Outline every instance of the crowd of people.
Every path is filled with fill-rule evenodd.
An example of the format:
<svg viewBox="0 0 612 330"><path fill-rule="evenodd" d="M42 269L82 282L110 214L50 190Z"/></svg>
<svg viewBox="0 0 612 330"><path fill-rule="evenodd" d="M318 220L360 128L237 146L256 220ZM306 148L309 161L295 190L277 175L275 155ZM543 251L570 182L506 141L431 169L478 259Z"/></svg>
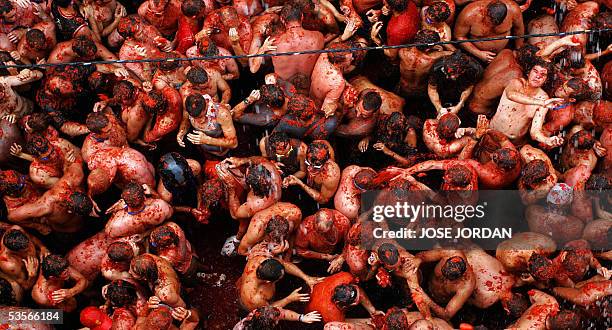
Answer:
<svg viewBox="0 0 612 330"><path fill-rule="evenodd" d="M280 324L321 329L574 329L611 327L612 293L609 264L612 259L612 48L612 4L607 0L183 0L0 0L0 193L3 203L0 225L0 313L59 309L88 329L273 329ZM375 193L377 203L390 204L419 198L430 203L476 205L479 190L517 190L524 228L492 250L467 239L437 242L432 248L414 252L396 239L374 239L365 194ZM184 293L207 284L202 281L215 266L191 244L216 225L236 230L217 250L225 257L246 260L235 290L226 289L224 300L234 296L241 309L236 326L207 324L207 305L195 306ZM53 326L28 317L8 321L8 329L47 329ZM493 325L485 319L503 312L502 323ZM545 37L504 38L528 34L552 34ZM283 297L276 294L277 285L292 292ZM480 319L467 317L469 309L480 311ZM454 219L434 219L433 228ZM285 52L307 52L288 56L273 56ZM384 45L405 47L363 50Z"/></svg>

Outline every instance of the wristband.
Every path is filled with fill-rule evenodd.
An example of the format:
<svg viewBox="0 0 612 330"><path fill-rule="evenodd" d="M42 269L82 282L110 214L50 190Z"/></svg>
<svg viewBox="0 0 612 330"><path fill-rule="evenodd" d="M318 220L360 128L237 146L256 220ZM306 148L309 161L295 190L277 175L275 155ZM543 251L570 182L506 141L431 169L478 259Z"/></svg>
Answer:
<svg viewBox="0 0 612 330"><path fill-rule="evenodd" d="M299 323L300 322L304 322L302 320L304 315L302 314L300 314L298 318Z"/></svg>

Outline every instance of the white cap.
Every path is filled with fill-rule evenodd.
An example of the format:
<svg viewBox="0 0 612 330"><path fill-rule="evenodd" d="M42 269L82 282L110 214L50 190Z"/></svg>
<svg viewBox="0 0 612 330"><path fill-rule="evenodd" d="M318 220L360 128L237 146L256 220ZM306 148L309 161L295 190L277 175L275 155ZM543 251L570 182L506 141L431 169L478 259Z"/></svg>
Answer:
<svg viewBox="0 0 612 330"><path fill-rule="evenodd" d="M549 192L547 196L547 203L558 205L566 205L572 202L573 198L573 188L565 183L557 183Z"/></svg>

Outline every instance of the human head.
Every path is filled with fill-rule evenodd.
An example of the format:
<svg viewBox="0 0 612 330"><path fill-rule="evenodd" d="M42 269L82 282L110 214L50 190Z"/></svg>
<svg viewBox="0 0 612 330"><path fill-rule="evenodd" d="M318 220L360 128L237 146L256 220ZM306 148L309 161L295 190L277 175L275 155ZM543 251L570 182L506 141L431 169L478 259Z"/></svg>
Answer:
<svg viewBox="0 0 612 330"><path fill-rule="evenodd" d="M45 50L47 46L47 43L45 35L41 30L37 29L31 29L26 32L25 37L26 42L29 47L35 50L40 51Z"/></svg>
<svg viewBox="0 0 612 330"><path fill-rule="evenodd" d="M403 330L409 328L409 324L406 316L404 312L400 309L396 307L391 307L385 315L385 325L387 330Z"/></svg>
<svg viewBox="0 0 612 330"><path fill-rule="evenodd" d="M265 233L270 237L272 241L276 242L280 242L286 238L289 233L289 229L290 225L288 219L280 215L274 215L268 222L265 229Z"/></svg>
<svg viewBox="0 0 612 330"><path fill-rule="evenodd" d="M379 110L382 104L382 99L379 93L375 91L369 90L361 92L358 103L356 108L358 117L369 117L375 112Z"/></svg>
<svg viewBox="0 0 612 330"><path fill-rule="evenodd" d="M560 63L562 67L566 67L572 69L579 69L584 67L586 63L585 56L584 56L582 48L578 46L579 47L570 47L558 54L557 59L560 59Z"/></svg>
<svg viewBox="0 0 612 330"><path fill-rule="evenodd" d="M444 22L448 20L451 14L450 7L446 2L441 1L437 1L432 4L428 6L424 13L426 22L427 20L429 24L436 23L440 23Z"/></svg>
<svg viewBox="0 0 612 330"><path fill-rule="evenodd" d="M142 99L142 108L150 114L164 114L167 110L168 103L167 101L161 92L156 90L152 90L144 95Z"/></svg>
<svg viewBox="0 0 612 330"><path fill-rule="evenodd" d="M546 82L548 77L548 67L541 62L534 65L529 72L528 77L528 82L530 86L535 87L539 87L543 86Z"/></svg>
<svg viewBox="0 0 612 330"><path fill-rule="evenodd" d="M552 261L546 257L538 253L534 252L530 257L528 261L528 271L535 280L540 281L546 281L552 279L554 276L555 271L553 269Z"/></svg>
<svg viewBox="0 0 612 330"><path fill-rule="evenodd" d="M463 188L469 186L473 179L473 172L467 166L460 164L454 164L448 168L444 173L444 182L452 187L459 188Z"/></svg>
<svg viewBox="0 0 612 330"><path fill-rule="evenodd" d="M130 264L130 268L129 272L135 279L140 280L144 280L150 283L157 281L158 277L158 273L157 266L154 260L151 256L144 254L146 255L140 255L133 258Z"/></svg>
<svg viewBox="0 0 612 330"><path fill-rule="evenodd" d="M396 246L390 243L382 243L377 250L378 259L382 262L384 266L392 267L397 266L398 262L400 261L399 256L399 252Z"/></svg>
<svg viewBox="0 0 612 330"><path fill-rule="evenodd" d="M555 314L550 314L548 317L548 330L575 330L582 329L581 324L581 316L577 312L567 309L563 309Z"/></svg>
<svg viewBox="0 0 612 330"><path fill-rule="evenodd" d="M492 154L492 159L495 164L500 168L504 170L511 170L515 168L519 164L520 156L516 150L508 148L501 148L497 150Z"/></svg>
<svg viewBox="0 0 612 330"><path fill-rule="evenodd" d="M79 192L74 192L69 196L68 203L68 212L81 216L88 216L91 212L93 208L93 204L90 198L85 193Z"/></svg>
<svg viewBox="0 0 612 330"><path fill-rule="evenodd" d="M36 112L31 114L26 121L27 129L32 133L45 133L48 128L51 125L52 121L51 117L47 114L43 112Z"/></svg>
<svg viewBox="0 0 612 330"><path fill-rule="evenodd" d="M516 59L519 65L523 68L524 72L528 72L532 69L534 65L536 65L540 59L536 54L539 50L539 47L529 44L525 44L524 46L520 47L517 51Z"/></svg>
<svg viewBox="0 0 612 330"><path fill-rule="evenodd" d="M281 10L280 15L282 21L286 24L293 22L300 23L302 22L303 16L302 12L299 7L293 4L285 4Z"/></svg>
<svg viewBox="0 0 612 330"><path fill-rule="evenodd" d="M244 329L247 330L274 329L277 325L281 316L278 308L271 306L264 306L258 308L252 312L251 317L246 320Z"/></svg>
<svg viewBox="0 0 612 330"><path fill-rule="evenodd" d="M323 166L330 158L329 150L327 145L322 142L312 142L308 147L305 161L309 171L315 171L320 170Z"/></svg>
<svg viewBox="0 0 612 330"><path fill-rule="evenodd" d="M421 319L412 323L408 329L409 330L433 330L435 329L433 323L429 320L425 319Z"/></svg>
<svg viewBox="0 0 612 330"><path fill-rule="evenodd" d="M443 139L450 140L454 139L455 134L459 127L461 123L460 119L456 114L452 113L447 113L440 117L436 130L439 136Z"/></svg>
<svg viewBox="0 0 612 330"><path fill-rule="evenodd" d="M92 112L87 115L86 121L86 125L90 132L97 134L104 134L108 125L109 125L109 120L106 115L102 112Z"/></svg>
<svg viewBox="0 0 612 330"><path fill-rule="evenodd" d="M565 183L558 183L550 189L547 195L547 203L551 205L563 206L571 203L573 199L573 188Z"/></svg>
<svg viewBox="0 0 612 330"><path fill-rule="evenodd" d="M226 27L231 28L233 27L236 28L239 26L240 22L238 13L236 9L232 6L224 6L219 9L219 13L223 22L223 23Z"/></svg>
<svg viewBox="0 0 612 330"><path fill-rule="evenodd" d="M17 305L16 297L11 284L9 281L1 277L0 278L0 306L13 306Z"/></svg>
<svg viewBox="0 0 612 330"><path fill-rule="evenodd" d="M198 93L188 95L185 101L185 106L186 110L190 116L196 118L200 116L206 107L206 101L203 95Z"/></svg>
<svg viewBox="0 0 612 330"><path fill-rule="evenodd" d="M23 231L16 229L11 229L5 232L3 237L2 242L5 247L11 251L16 252L23 251L27 249L30 245L30 241L27 235Z"/></svg>
<svg viewBox="0 0 612 330"><path fill-rule="evenodd" d="M329 233L334 227L334 211L326 208L323 208L314 214L314 218L315 224L314 228L318 233L323 234Z"/></svg>
<svg viewBox="0 0 612 330"><path fill-rule="evenodd" d="M136 15L130 15L125 17L120 18L119 22L117 26L117 31L120 36L126 39L133 37L139 32L140 24L141 23L139 17Z"/></svg>
<svg viewBox="0 0 612 330"><path fill-rule="evenodd" d="M19 197L21 194L26 184L26 177L23 175L13 170L6 170L4 171L0 171L0 196L6 195L10 197Z"/></svg>
<svg viewBox="0 0 612 330"><path fill-rule="evenodd" d="M134 85L129 81L125 80L121 80L113 86L113 98L115 101L127 106L133 104L135 100L136 94L136 89Z"/></svg>
<svg viewBox="0 0 612 330"><path fill-rule="evenodd" d="M333 293L332 298L332 302L336 304L339 308L344 308L356 305L359 301L359 291L356 285L352 284L342 284L335 287Z"/></svg>
<svg viewBox="0 0 612 330"><path fill-rule="evenodd" d="M0 16L3 18L5 22L9 23L13 23L15 20L16 12L15 8L13 4L10 0L0 0Z"/></svg>
<svg viewBox="0 0 612 330"><path fill-rule="evenodd" d="M562 84L555 92L555 96L558 97L568 99L583 100L588 98L589 94L589 87L587 83L583 80L579 78L571 78Z"/></svg>
<svg viewBox="0 0 612 330"><path fill-rule="evenodd" d="M172 324L174 320L170 309L166 307L160 307L162 308L157 308L150 311L146 318L144 329L169 329Z"/></svg>
<svg viewBox="0 0 612 330"><path fill-rule="evenodd" d="M129 282L122 280L114 280L107 286L106 293L106 297L112 306L116 308L127 307L136 303L137 297L136 289L134 285Z"/></svg>
<svg viewBox="0 0 612 330"><path fill-rule="evenodd" d="M85 327L92 329L110 329L112 326L112 319L104 312L98 307L94 306L87 306L81 310L79 317L81 324Z"/></svg>
<svg viewBox="0 0 612 330"><path fill-rule="evenodd" d="M595 144L595 140L591 133L586 130L581 130L572 135L569 142L575 149L580 150L588 150L592 148Z"/></svg>
<svg viewBox="0 0 612 330"><path fill-rule="evenodd" d="M89 88L94 92L105 93L109 91L112 92L111 87L115 82L113 74L104 73L96 71L89 75L87 80Z"/></svg>
<svg viewBox="0 0 612 330"><path fill-rule="evenodd" d="M41 268L42 274L46 279L57 278L65 278L66 272L69 266L68 262L63 256L56 254L51 254L46 256L43 260L41 264Z"/></svg>
<svg viewBox="0 0 612 330"><path fill-rule="evenodd" d="M391 10L395 12L403 12L408 6L408 0L386 0L386 2Z"/></svg>
<svg viewBox="0 0 612 330"><path fill-rule="evenodd" d="M159 226L152 231L151 231L149 239L150 244L153 248L158 250L169 247L173 245L177 246L179 243L179 238L175 231L171 227L167 225Z"/></svg>
<svg viewBox="0 0 612 330"><path fill-rule="evenodd" d="M284 132L274 132L268 137L268 142L270 146L272 152L278 154L284 154L290 149L291 145L291 140L288 135Z"/></svg>
<svg viewBox="0 0 612 330"><path fill-rule="evenodd" d="M60 7L65 8L72 4L72 0L53 0L53 3L59 6Z"/></svg>
<svg viewBox="0 0 612 330"><path fill-rule="evenodd" d="M282 264L277 260L273 258L268 258L259 265L256 270L256 275L258 279L265 281L271 282L275 282L279 280L284 276L285 270Z"/></svg>
<svg viewBox="0 0 612 330"><path fill-rule="evenodd" d="M287 104L287 113L292 114L296 116L301 120L308 120L314 115L316 106L315 107L314 101L306 96L300 94L296 94L290 98Z"/></svg>
<svg viewBox="0 0 612 330"><path fill-rule="evenodd" d="M94 59L97 52L97 47L93 40L85 36L77 36L74 40L72 45L72 49L81 59L88 60Z"/></svg>
<svg viewBox="0 0 612 330"><path fill-rule="evenodd" d="M53 148L45 137L41 135L32 135L28 140L26 144L26 149L34 156L38 158L45 157L50 153Z"/></svg>
<svg viewBox="0 0 612 330"><path fill-rule="evenodd" d="M454 280L458 279L463 276L463 275L467 270L467 263L462 257L458 256L453 256L446 261L442 267L441 271L444 277L449 280Z"/></svg>
<svg viewBox="0 0 612 330"><path fill-rule="evenodd" d="M266 85L261 86L260 90L261 96L260 100L264 103L274 108L279 108L283 106L285 102L285 97L284 93L281 88L276 85L264 84Z"/></svg>
<svg viewBox="0 0 612 330"><path fill-rule="evenodd" d="M187 17L195 17L204 9L205 5L203 1L201 0L185 0L181 5L181 10L183 14Z"/></svg>
<svg viewBox="0 0 612 330"><path fill-rule="evenodd" d="M440 37L438 33L432 30L426 29L421 29L416 33L414 42L421 45L415 47L422 52L433 49L438 46L428 46L428 44L440 42Z"/></svg>
<svg viewBox="0 0 612 330"><path fill-rule="evenodd" d="M592 174L587 181L585 186L585 190L597 193L608 193L612 188L612 180L606 176L602 174Z"/></svg>
<svg viewBox="0 0 612 330"><path fill-rule="evenodd" d="M333 51L328 53L328 59L330 63L340 70L343 71L349 67L353 58L352 53L345 51ZM341 50L345 49L350 48L346 43L335 43L328 47L329 50Z"/></svg>
<svg viewBox="0 0 612 330"><path fill-rule="evenodd" d="M370 169L362 169L358 172L357 172L353 180L354 185L359 189L362 190L367 190L372 188L373 182L372 182L375 176L376 176L376 172Z"/></svg>
<svg viewBox="0 0 612 330"><path fill-rule="evenodd" d="M541 182L549 176L549 170L547 164L543 160L537 159L531 161L524 166L521 173L521 178L522 182L529 186L532 186Z"/></svg>
<svg viewBox="0 0 612 330"><path fill-rule="evenodd" d="M107 249L107 254L109 259L114 262L128 262L132 260L134 256L134 251L132 247L129 243L121 241L117 241L110 244Z"/></svg>
<svg viewBox="0 0 612 330"><path fill-rule="evenodd" d="M511 317L516 318L520 317L530 306L530 302L524 295L517 293L512 293L511 297L507 300L502 301L504 308Z"/></svg>
<svg viewBox="0 0 612 330"><path fill-rule="evenodd" d="M144 203L145 199L145 193L144 189L141 185L137 183L132 181L127 184L122 191L121 197L129 208L137 208L141 207Z"/></svg>
<svg viewBox="0 0 612 330"><path fill-rule="evenodd" d="M487 16L492 23L496 26L501 24L505 19L507 15L507 8L505 4L501 1L497 0L498 1L493 1L488 4L486 8L486 12Z"/></svg>
<svg viewBox="0 0 612 330"><path fill-rule="evenodd" d="M254 194L259 197L268 197L272 190L272 177L270 171L264 166L260 164L257 165L253 164L247 168L246 175L246 182L249 187Z"/></svg>
<svg viewBox="0 0 612 330"><path fill-rule="evenodd" d="M180 53L175 52L171 52L169 53L165 53L165 55L162 55L168 60L161 61L157 63L157 64L161 71L166 72L170 72L175 70L179 68L181 64L179 61L172 59L177 57L181 57Z"/></svg>
<svg viewBox="0 0 612 330"><path fill-rule="evenodd" d="M197 67L191 67L187 73L186 76L187 80L191 83L195 85L201 85L205 84L209 81L209 77L207 72L203 68Z"/></svg>
<svg viewBox="0 0 612 330"><path fill-rule="evenodd" d="M207 38L204 38L199 41L198 45L198 52L203 55L206 56L215 56L219 55L219 50L215 43L211 40Z"/></svg>

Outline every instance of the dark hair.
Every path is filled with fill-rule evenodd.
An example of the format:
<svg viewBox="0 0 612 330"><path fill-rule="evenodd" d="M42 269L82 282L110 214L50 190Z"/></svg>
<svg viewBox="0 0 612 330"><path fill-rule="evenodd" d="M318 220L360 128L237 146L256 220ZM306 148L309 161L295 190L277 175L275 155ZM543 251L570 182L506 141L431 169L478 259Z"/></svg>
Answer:
<svg viewBox="0 0 612 330"><path fill-rule="evenodd" d="M572 78L567 81L566 85L574 91L569 95L579 101L587 99L589 96L589 87L587 83L583 80L579 78Z"/></svg>
<svg viewBox="0 0 612 330"><path fill-rule="evenodd" d="M27 124L31 130L35 133L41 133L45 132L50 125L51 125L52 121L51 117L47 114L42 112L35 112L29 116L27 120Z"/></svg>
<svg viewBox="0 0 612 330"><path fill-rule="evenodd" d="M540 281L544 281L549 279L553 277L549 270L552 264L552 261L542 255L538 253L532 253L528 261L528 271L536 280Z"/></svg>
<svg viewBox="0 0 612 330"><path fill-rule="evenodd" d="M328 59L331 64L337 64L345 62L347 59L347 55L351 55L352 57L351 53L344 51L334 51L328 53ZM345 49L350 48L346 43L339 42L333 44L326 49L333 50L341 50Z"/></svg>
<svg viewBox="0 0 612 330"><path fill-rule="evenodd" d="M131 283L123 280L114 280L108 285L106 294L107 298L112 306L116 308L125 307L129 306L135 303L137 299L137 294L135 286Z"/></svg>
<svg viewBox="0 0 612 330"><path fill-rule="evenodd" d="M145 94L142 100L142 106L144 110L151 114L160 114L164 113L167 109L168 104L166 100L161 92L156 90L154 90L146 94Z"/></svg>
<svg viewBox="0 0 612 330"><path fill-rule="evenodd" d="M97 91L106 92L110 90L110 85L114 84L115 80L114 75L100 72L96 71L88 76L87 80L89 87L92 91Z"/></svg>
<svg viewBox="0 0 612 330"><path fill-rule="evenodd" d="M16 229L12 229L4 233L3 239L3 243L9 250L14 251L21 251L26 249L29 245L30 240L26 234L20 230Z"/></svg>
<svg viewBox="0 0 612 330"><path fill-rule="evenodd" d="M317 141L308 145L306 157L309 163L316 166L320 166L324 164L330 159L330 153L327 145L322 142Z"/></svg>
<svg viewBox="0 0 612 330"><path fill-rule="evenodd" d="M150 256L146 255L139 255L132 259L130 266L131 270L137 275L144 278L147 282L153 282L157 281L158 277L158 273L157 266L154 260Z"/></svg>
<svg viewBox="0 0 612 330"><path fill-rule="evenodd" d="M113 98L118 101L129 100L133 100L136 94L136 89L134 85L129 81L125 80L121 80L113 86Z"/></svg>
<svg viewBox="0 0 612 330"><path fill-rule="evenodd" d="M120 18L119 22L117 26L117 31L119 35L125 39L130 38L128 37L133 37L136 31L136 27L140 24L140 18L136 15L130 15L125 17Z"/></svg>
<svg viewBox="0 0 612 330"><path fill-rule="evenodd" d="M387 2L390 8L391 9L396 12L401 12L405 10L408 6L408 0L387 0Z"/></svg>
<svg viewBox="0 0 612 330"><path fill-rule="evenodd" d="M110 260L116 262L123 262L130 261L134 256L134 252L131 246L126 242L118 241L110 244L107 249L107 254Z"/></svg>
<svg viewBox="0 0 612 330"><path fill-rule="evenodd" d="M254 310L251 317L245 320L244 326L244 330L261 330L274 329L278 324L280 316L280 312L278 308L271 306L263 306Z"/></svg>
<svg viewBox="0 0 612 330"><path fill-rule="evenodd" d="M9 281L1 277L0 278L0 306L13 306L17 305L16 297L11 284Z"/></svg>
<svg viewBox="0 0 612 330"><path fill-rule="evenodd" d="M72 4L72 0L53 0L53 3L59 6L60 7L65 8Z"/></svg>
<svg viewBox="0 0 612 330"><path fill-rule="evenodd" d="M176 69L180 66L180 62L172 59L172 58L181 57L180 53L174 52L169 52L171 53L167 53L163 56L168 60L161 61L157 63L157 64L161 71L168 72Z"/></svg>
<svg viewBox="0 0 612 330"><path fill-rule="evenodd" d="M426 29L422 29L418 31L417 30L414 41L416 44L424 44L422 45L416 46L417 50L423 51L427 50L432 47L427 45L433 43L440 42L440 37L438 33L432 30Z"/></svg>
<svg viewBox="0 0 612 330"><path fill-rule="evenodd" d="M2 15L8 13L14 9L14 7L11 1L7 0L0 0L0 15Z"/></svg>
<svg viewBox="0 0 612 330"><path fill-rule="evenodd" d="M518 63L524 70L524 72L528 72L537 64L539 57L536 55L539 50L538 47L530 44L526 44L517 50L517 54L516 59Z"/></svg>
<svg viewBox="0 0 612 330"><path fill-rule="evenodd" d="M194 94L188 95L185 101L185 107L187 112L190 116L197 117L202 113L206 106L206 101L203 96L202 94L196 93Z"/></svg>
<svg viewBox="0 0 612 330"><path fill-rule="evenodd" d="M454 137L456 132L460 126L460 119L456 114L452 113L447 113L440 117L436 131L442 139L452 140Z"/></svg>
<svg viewBox="0 0 612 330"><path fill-rule="evenodd" d="M272 190L271 174L269 170L264 166L260 164L256 165L252 164L254 165L249 166L247 170L246 180L245 180L247 184L251 189L254 194L259 197L268 197Z"/></svg>
<svg viewBox="0 0 612 330"><path fill-rule="evenodd" d="M507 15L507 6L501 1L497 0L489 3L486 8L487 15L491 20L494 25L499 25L503 22Z"/></svg>
<svg viewBox="0 0 612 330"><path fill-rule="evenodd" d="M390 243L384 243L377 249L378 258L383 264L391 266L396 264L399 260L399 252L396 246Z"/></svg>
<svg viewBox="0 0 612 330"><path fill-rule="evenodd" d="M69 198L69 202L68 206L71 211L76 214L82 216L86 216L90 214L93 208L93 204L90 198L85 194L81 192L73 192Z"/></svg>
<svg viewBox="0 0 612 330"><path fill-rule="evenodd" d="M555 58L560 59L560 64L565 67L569 67L575 69L583 68L585 66L586 62L585 56L584 56L580 47L570 47L559 53Z"/></svg>
<svg viewBox="0 0 612 330"><path fill-rule="evenodd" d="M533 184L538 183L547 178L550 173L547 165L545 161L538 159L531 161L524 166L521 172L521 178L523 182L529 185Z"/></svg>
<svg viewBox="0 0 612 330"><path fill-rule="evenodd" d="M282 278L284 272L284 268L282 264L277 260L273 258L268 258L259 265L256 270L256 274L257 278L261 280L273 282L277 281Z"/></svg>
<svg viewBox="0 0 612 330"><path fill-rule="evenodd" d="M436 22L440 23L441 22L445 22L450 17L451 13L449 5L445 2L441 1L437 1L427 7L425 14L430 17Z"/></svg>
<svg viewBox="0 0 612 330"><path fill-rule="evenodd" d="M109 120L106 115L102 112L92 112L87 115L86 121L86 125L89 130L90 131L97 134L101 133L103 128L104 128L109 124Z"/></svg>
<svg viewBox="0 0 612 330"><path fill-rule="evenodd" d="M13 170L6 170L4 171L0 170L0 195L6 195L12 197L19 197L20 193L23 189L25 182L20 183L9 179L7 181L7 175L12 175L18 178L26 178L23 175Z"/></svg>
<svg viewBox="0 0 612 330"><path fill-rule="evenodd" d="M130 207L136 207L140 205L144 202L145 198L145 193L144 189L141 185L136 182L132 181L127 184L122 190L121 197L126 203Z"/></svg>
<svg viewBox="0 0 612 330"><path fill-rule="evenodd" d="M287 104L287 113L292 114L303 120L305 120L313 116L313 115L316 110L316 106L313 100L306 96L299 94L291 96Z"/></svg>
<svg viewBox="0 0 612 330"><path fill-rule="evenodd" d="M508 312L511 317L516 318L520 317L530 306L530 302L524 295L517 293L512 293L511 298L506 301L504 301L504 305L507 309Z"/></svg>
<svg viewBox="0 0 612 330"><path fill-rule="evenodd" d="M72 49L79 57L83 57L88 59L94 57L97 51L97 47L94 41L89 38L85 36L77 36L74 40L72 45Z"/></svg>
<svg viewBox="0 0 612 330"><path fill-rule="evenodd" d="M465 260L461 257L457 256L453 256L446 261L442 267L441 271L444 277L450 280L455 280L461 277L465 273L467 269L467 265Z"/></svg>
<svg viewBox="0 0 612 330"><path fill-rule="evenodd" d="M370 112L379 110L382 104L382 99L379 93L374 91L370 91L366 93L365 93L362 98L363 102L363 108L368 111L370 111Z"/></svg>
<svg viewBox="0 0 612 330"><path fill-rule="evenodd" d="M25 39L28 45L29 46L37 50L42 50L46 49L46 44L47 42L45 34L40 30L38 29L31 29L27 31L25 35Z"/></svg>
<svg viewBox="0 0 612 330"><path fill-rule="evenodd" d="M203 68L197 67L193 67L187 72L186 76L187 80L193 84L204 84L208 82L209 78L208 73Z"/></svg>
<svg viewBox="0 0 612 330"><path fill-rule="evenodd" d="M67 268L68 270L69 265L68 261L62 256L57 254L51 254L46 256L43 260L41 264L41 270L44 278L48 279L51 277L59 277Z"/></svg>
<svg viewBox="0 0 612 330"><path fill-rule="evenodd" d="M492 160L501 168L505 170L509 170L512 169L519 164L518 161L518 155L516 150L508 148L500 148L494 152L492 156Z"/></svg>
<svg viewBox="0 0 612 330"><path fill-rule="evenodd" d="M409 328L409 324L406 316L404 312L400 309L396 307L391 307L387 312L385 316L385 321L386 329L391 330L404 330Z"/></svg>
<svg viewBox="0 0 612 330"><path fill-rule="evenodd" d="M606 192L612 188L612 180L606 176L602 174L592 174L587 181L585 186L586 190L598 192Z"/></svg>
<svg viewBox="0 0 612 330"><path fill-rule="evenodd" d="M205 6L204 2L201 0L184 0L182 4L181 5L181 10L184 15L188 17L193 17L199 14Z"/></svg>
<svg viewBox="0 0 612 330"><path fill-rule="evenodd" d="M50 146L49 142L44 136L37 134L33 134L35 135L31 135L26 144L26 150L33 155L37 157L49 151L52 146Z"/></svg>
<svg viewBox="0 0 612 330"><path fill-rule="evenodd" d="M591 133L585 130L581 130L572 135L569 142L574 146L574 148L581 150L586 150L590 149L594 146L595 142L595 141Z"/></svg>
<svg viewBox="0 0 612 330"><path fill-rule="evenodd" d="M284 22L301 22L303 16L302 12L299 7L293 4L286 4L286 6L285 4L281 10L280 15L280 16Z"/></svg>
<svg viewBox="0 0 612 330"><path fill-rule="evenodd" d="M576 330L581 329L581 316L576 312L568 309L564 309L555 314L550 314L548 319L549 323L549 330Z"/></svg>
<svg viewBox="0 0 612 330"><path fill-rule="evenodd" d="M358 294L358 290L355 285L349 284L342 284L335 287L333 293L332 298L332 302L333 302L340 307L347 307L353 304L357 298Z"/></svg>
<svg viewBox="0 0 612 330"><path fill-rule="evenodd" d="M268 222L265 229L265 233L271 237L274 241L278 241L284 237L288 235L290 227L289 221L285 217L278 215L274 215Z"/></svg>
<svg viewBox="0 0 612 330"><path fill-rule="evenodd" d="M215 43L211 40L206 41L208 42L202 42L198 45L198 49L199 53L205 56L215 56L219 54L219 50Z"/></svg>
<svg viewBox="0 0 612 330"><path fill-rule="evenodd" d="M261 101L270 106L276 108L282 107L285 101L285 95L281 88L275 85L264 84L266 85L261 86L260 90L261 94Z"/></svg>
<svg viewBox="0 0 612 330"><path fill-rule="evenodd" d="M468 186L471 182L473 178L473 174L471 170L467 166L460 164L454 164L446 170L444 174L444 178L449 181L447 183L455 187L464 187Z"/></svg>
<svg viewBox="0 0 612 330"><path fill-rule="evenodd" d="M151 246L157 249L160 248L164 248L173 245L178 245L179 241L179 237L177 235L170 227L166 225L162 225L154 229L150 234L150 238L149 238Z"/></svg>
<svg viewBox="0 0 612 330"><path fill-rule="evenodd" d="M361 170L355 174L355 176L353 180L355 185L357 185L359 189L360 188L365 190L370 189L372 189L373 184L372 180L375 178L376 174L377 173L372 170L368 169L363 169Z"/></svg>
<svg viewBox="0 0 612 330"><path fill-rule="evenodd" d="M282 143L290 143L290 137L284 132L272 132L268 138L268 142L271 148L276 148L277 144Z"/></svg>

